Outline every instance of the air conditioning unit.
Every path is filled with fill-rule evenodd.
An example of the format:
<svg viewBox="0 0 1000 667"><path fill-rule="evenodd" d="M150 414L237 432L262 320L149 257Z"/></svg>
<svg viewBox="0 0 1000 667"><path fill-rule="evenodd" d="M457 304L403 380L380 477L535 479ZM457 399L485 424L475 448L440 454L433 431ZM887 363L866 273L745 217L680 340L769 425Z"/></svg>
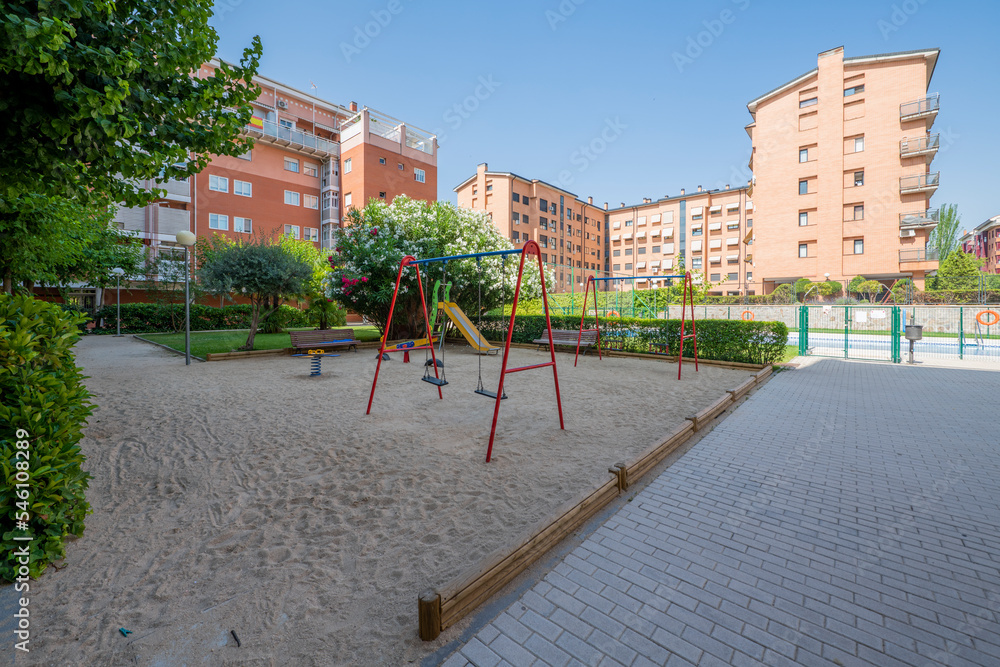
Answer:
<svg viewBox="0 0 1000 667"><path fill-rule="evenodd" d="M288 109L288 102L282 99L278 99L276 103L277 107L283 109Z"/></svg>
<svg viewBox="0 0 1000 667"><path fill-rule="evenodd" d="M907 238L916 236L916 230L901 230L899 234L900 238Z"/></svg>

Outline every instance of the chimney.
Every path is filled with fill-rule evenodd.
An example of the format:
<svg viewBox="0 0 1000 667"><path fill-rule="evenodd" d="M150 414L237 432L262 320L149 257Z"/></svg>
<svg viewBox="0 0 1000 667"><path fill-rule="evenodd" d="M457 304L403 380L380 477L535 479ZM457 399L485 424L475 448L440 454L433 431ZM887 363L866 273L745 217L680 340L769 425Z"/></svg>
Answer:
<svg viewBox="0 0 1000 667"><path fill-rule="evenodd" d="M609 207L608 202L604 202L604 209L607 211Z"/></svg>
<svg viewBox="0 0 1000 667"><path fill-rule="evenodd" d="M683 188L681 188L680 193L681 196L685 195L685 189Z"/></svg>
<svg viewBox="0 0 1000 667"><path fill-rule="evenodd" d="M621 202L620 205L621 208L624 208L626 206L625 202Z"/></svg>
<svg viewBox="0 0 1000 667"><path fill-rule="evenodd" d="M698 191L699 193L703 191L702 187L700 184L698 187Z"/></svg>
<svg viewBox="0 0 1000 667"><path fill-rule="evenodd" d="M651 203L651 198L643 198L643 203L646 204Z"/></svg>
<svg viewBox="0 0 1000 667"><path fill-rule="evenodd" d="M356 101L351 101L349 107L351 112L357 112L358 110L358 106Z"/></svg>
<svg viewBox="0 0 1000 667"><path fill-rule="evenodd" d="M588 198L588 203L589 205L593 205L593 198L594 197L590 196Z"/></svg>
<svg viewBox="0 0 1000 667"><path fill-rule="evenodd" d="M729 190L730 189L730 185L728 184L725 185L725 190Z"/></svg>

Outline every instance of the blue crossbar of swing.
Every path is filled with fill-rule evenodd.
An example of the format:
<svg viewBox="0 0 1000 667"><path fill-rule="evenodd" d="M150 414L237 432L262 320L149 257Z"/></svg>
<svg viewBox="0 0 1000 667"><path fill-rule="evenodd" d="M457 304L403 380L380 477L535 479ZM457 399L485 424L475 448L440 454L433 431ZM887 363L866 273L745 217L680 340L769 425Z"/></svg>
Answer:
<svg viewBox="0 0 1000 667"><path fill-rule="evenodd" d="M671 275L649 276L634 276L612 277L602 277L600 278L594 277L590 279L596 282L597 281L630 280L643 279L651 281L653 280L674 279L684 279L686 276L682 274L680 275Z"/></svg>
<svg viewBox="0 0 1000 667"><path fill-rule="evenodd" d="M430 258L410 261L409 265L423 264L441 261L447 261L461 259L486 257L491 256L511 255L523 253L523 249L514 249L512 250L496 251L449 256Z"/></svg>

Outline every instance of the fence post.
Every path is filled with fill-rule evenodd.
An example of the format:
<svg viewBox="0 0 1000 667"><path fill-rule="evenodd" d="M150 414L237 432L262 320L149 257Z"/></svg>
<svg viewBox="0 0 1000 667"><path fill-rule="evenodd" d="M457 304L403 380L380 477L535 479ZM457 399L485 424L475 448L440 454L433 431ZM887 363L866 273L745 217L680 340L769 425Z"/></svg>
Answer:
<svg viewBox="0 0 1000 667"><path fill-rule="evenodd" d="M899 306L893 306L892 312L891 335L892 340L891 355L893 363L901 363L900 336L901 327L900 326L901 310Z"/></svg>
<svg viewBox="0 0 1000 667"><path fill-rule="evenodd" d="M801 356L806 356L808 352L808 313L807 306L802 305L799 310L798 325L799 331L798 342L799 346L798 354Z"/></svg>
<svg viewBox="0 0 1000 667"><path fill-rule="evenodd" d="M849 336L850 306L845 304L844 325L844 358L847 359L849 352Z"/></svg>
<svg viewBox="0 0 1000 667"><path fill-rule="evenodd" d="M959 305L959 356L960 360L963 360L964 350L964 306Z"/></svg>

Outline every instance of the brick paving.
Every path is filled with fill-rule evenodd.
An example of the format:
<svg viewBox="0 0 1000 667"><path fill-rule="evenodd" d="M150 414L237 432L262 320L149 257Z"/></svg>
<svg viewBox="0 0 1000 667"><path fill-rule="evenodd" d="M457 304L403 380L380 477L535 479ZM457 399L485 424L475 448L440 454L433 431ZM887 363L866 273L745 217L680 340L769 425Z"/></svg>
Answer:
<svg viewBox="0 0 1000 667"><path fill-rule="evenodd" d="M758 665L1000 665L1000 454L996 397L1000 395L1000 372L817 360L794 371L780 373L571 552L558 565L443 663L446 667L510 665Z"/></svg>

